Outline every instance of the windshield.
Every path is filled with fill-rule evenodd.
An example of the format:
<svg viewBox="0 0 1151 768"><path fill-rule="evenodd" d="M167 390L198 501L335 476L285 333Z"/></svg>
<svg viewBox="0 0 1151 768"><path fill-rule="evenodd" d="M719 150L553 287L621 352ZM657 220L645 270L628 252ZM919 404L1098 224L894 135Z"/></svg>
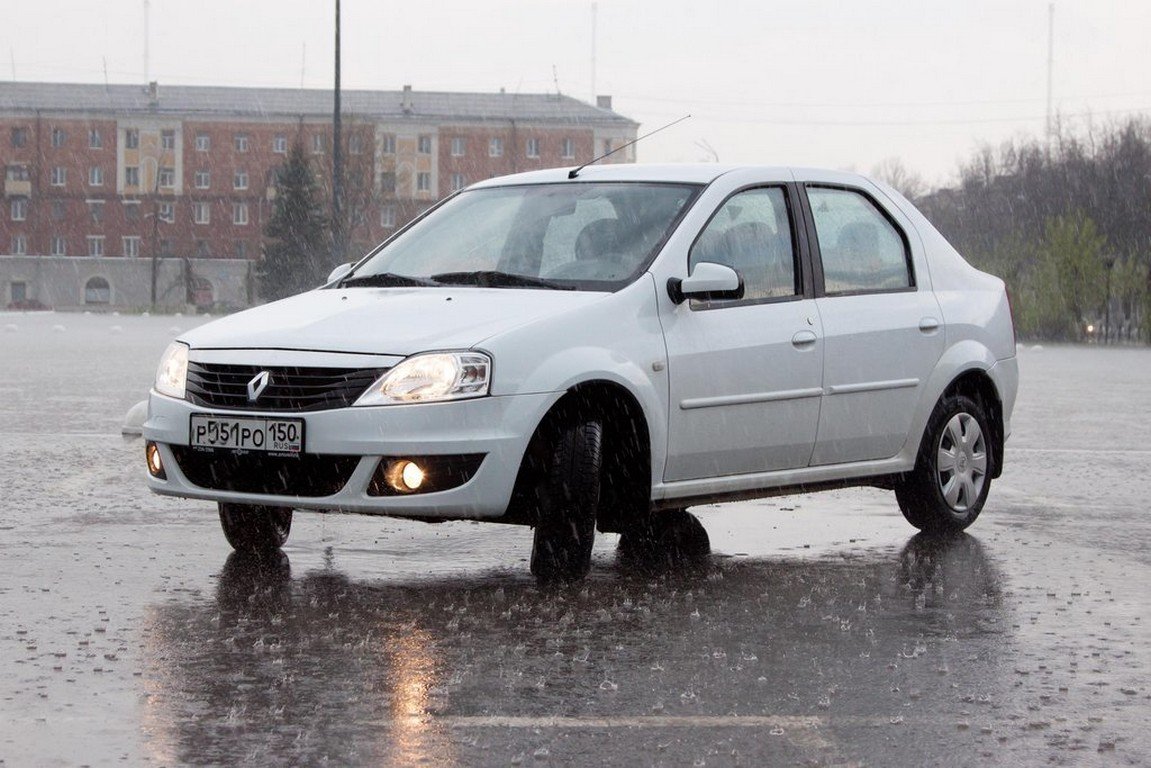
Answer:
<svg viewBox="0 0 1151 768"><path fill-rule="evenodd" d="M498 187L466 191L451 199L379 250L343 281L341 285L466 285L612 291L625 286L642 272L700 188L693 185L642 183L568 183Z"/></svg>

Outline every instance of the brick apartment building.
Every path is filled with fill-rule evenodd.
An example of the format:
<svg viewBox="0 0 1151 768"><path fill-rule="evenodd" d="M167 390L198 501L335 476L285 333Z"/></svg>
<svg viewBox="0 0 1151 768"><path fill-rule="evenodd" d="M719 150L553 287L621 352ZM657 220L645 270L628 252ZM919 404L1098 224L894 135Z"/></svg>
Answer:
<svg viewBox="0 0 1151 768"><path fill-rule="evenodd" d="M153 256L182 264L162 263L164 304L225 302L240 305L251 299L250 264L261 257L264 228L274 208L274 180L290 146L298 141L313 159L321 190L330 190L332 92L324 90L24 83L0 83L0 163L4 168L4 205L0 213L0 296L0 305L35 301L57 307L88 305L145 306L141 286L150 283ZM638 124L612 111L608 96L593 106L563 95L541 94L419 92L406 86L400 91L343 91L346 202L355 215L350 236L354 256L378 242L440 198L475 181L518 171L579 164L635 138ZM634 150L629 147L607 161L633 162Z"/></svg>

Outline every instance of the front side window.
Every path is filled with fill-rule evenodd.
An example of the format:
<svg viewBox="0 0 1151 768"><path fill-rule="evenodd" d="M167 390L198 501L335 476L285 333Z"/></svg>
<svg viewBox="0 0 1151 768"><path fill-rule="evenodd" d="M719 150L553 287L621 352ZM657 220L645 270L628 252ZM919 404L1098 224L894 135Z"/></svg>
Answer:
<svg viewBox="0 0 1151 768"><path fill-rule="evenodd" d="M825 290L828 294L899 290L914 286L906 240L895 226L866 195L856 190L828 187L808 186L807 193L817 234L823 269Z"/></svg>
<svg viewBox="0 0 1151 768"><path fill-rule="evenodd" d="M639 183L574 183L472 189L459 194L375 253L349 280L372 284L374 275L380 285L419 279L432 284L554 288L606 291L622 288L642 272L674 224L699 191L695 185Z"/></svg>
<svg viewBox="0 0 1151 768"><path fill-rule="evenodd" d="M692 270L699 262L712 262L732 267L742 276L744 283L744 301L791 297L802 293L797 267L791 214L785 190L781 187L764 187L743 191L729 198L706 226L691 249L689 263Z"/></svg>

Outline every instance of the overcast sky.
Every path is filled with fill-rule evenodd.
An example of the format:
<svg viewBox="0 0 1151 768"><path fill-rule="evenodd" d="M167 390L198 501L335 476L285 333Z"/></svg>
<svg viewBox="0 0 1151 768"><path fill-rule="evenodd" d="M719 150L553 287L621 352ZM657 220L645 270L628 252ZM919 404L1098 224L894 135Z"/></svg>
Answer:
<svg viewBox="0 0 1151 768"><path fill-rule="evenodd" d="M613 95L616 110L642 123L642 133L690 112L694 118L639 144L640 161L698 161L801 164L868 170L885 158L896 157L934 183L945 183L977 145L1023 134L1041 135L1046 111L1048 0L711 0L597 0L594 92ZM343 0L343 81L346 88L482 91L561 92L589 101L593 90L593 4L588 0L425 0L418 2ZM149 76L163 84L192 84L331 87L334 0L151 0ZM5 0L0 35L0 77L22 80L133 83L145 81L144 0ZM1151 3L1134 0L1058 0L1055 15L1055 108L1069 119L1103 121L1151 111Z"/></svg>

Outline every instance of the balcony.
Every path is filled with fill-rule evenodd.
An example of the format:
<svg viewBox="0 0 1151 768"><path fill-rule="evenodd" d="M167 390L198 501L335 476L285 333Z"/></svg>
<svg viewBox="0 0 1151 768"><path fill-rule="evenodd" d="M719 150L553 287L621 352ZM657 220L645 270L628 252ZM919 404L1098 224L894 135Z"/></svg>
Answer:
<svg viewBox="0 0 1151 768"><path fill-rule="evenodd" d="M31 180L20 180L6 179L4 183L4 192L6 197L26 197L31 196L32 190Z"/></svg>

